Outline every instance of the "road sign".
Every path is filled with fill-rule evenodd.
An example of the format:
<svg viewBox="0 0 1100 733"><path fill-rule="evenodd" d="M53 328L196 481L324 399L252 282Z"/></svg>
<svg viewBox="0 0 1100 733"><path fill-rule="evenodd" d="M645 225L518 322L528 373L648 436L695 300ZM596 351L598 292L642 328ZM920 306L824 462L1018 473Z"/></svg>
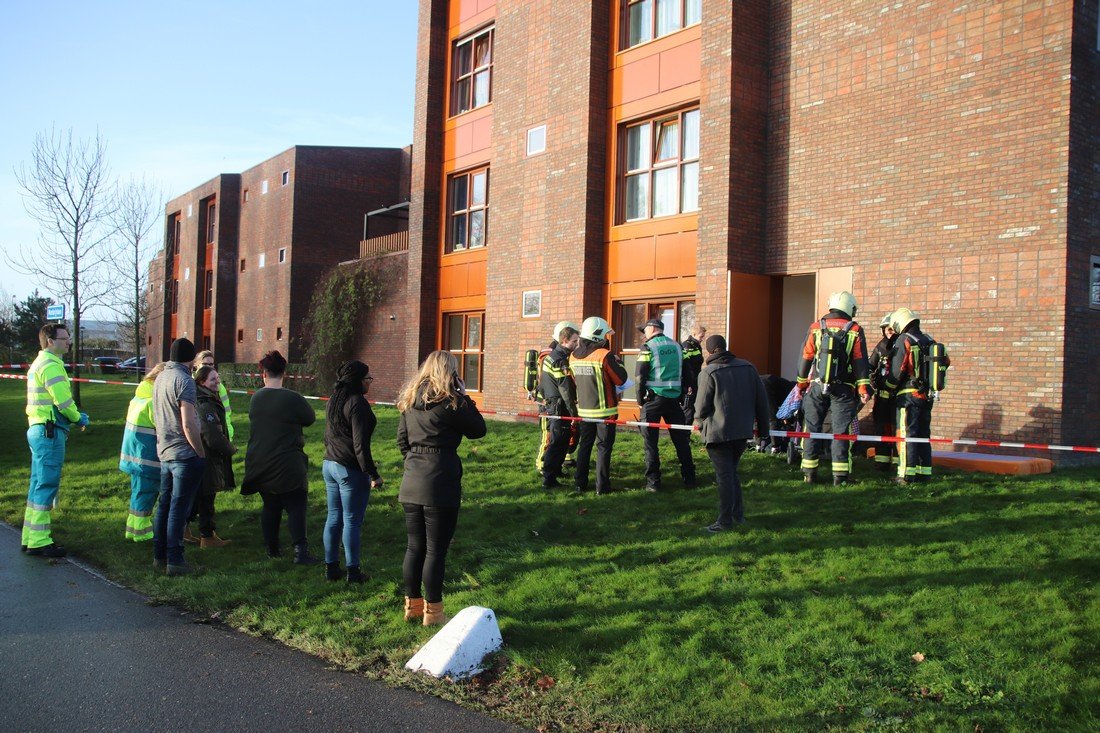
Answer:
<svg viewBox="0 0 1100 733"><path fill-rule="evenodd" d="M47 307L46 316L48 321L61 321L65 320L66 314L66 307L64 304L48 305Z"/></svg>

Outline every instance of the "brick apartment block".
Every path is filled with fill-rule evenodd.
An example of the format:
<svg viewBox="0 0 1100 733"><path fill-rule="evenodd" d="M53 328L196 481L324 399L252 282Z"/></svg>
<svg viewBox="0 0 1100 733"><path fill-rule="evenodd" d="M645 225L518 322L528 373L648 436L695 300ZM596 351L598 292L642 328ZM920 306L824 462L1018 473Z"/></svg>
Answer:
<svg viewBox="0 0 1100 733"><path fill-rule="evenodd" d="M338 263L359 258L366 213L408 200L409 149L296 146L242 173L221 175L170 202L166 208L165 250L151 264L148 345L153 360L165 357L172 339L186 336L200 348L212 348L220 362L256 362L267 350L278 349L292 362L302 361L302 326L316 283L323 273ZM371 235L383 235L407 228L402 220L381 218L372 224Z"/></svg>
<svg viewBox="0 0 1100 733"><path fill-rule="evenodd" d="M520 385L524 350L547 343L553 322L603 314L618 331L613 343L631 363L639 340L634 324L661 315L679 335L695 320L729 337L732 349L766 372L794 376L799 342L833 290L852 289L874 342L883 313L905 305L920 313L924 329L949 346L953 361L949 385L935 411L933 434L1100 445L1097 328L1100 324L1100 224L1097 3L1069 1L855 3L848 0L715 0L583 2L579 0L420 0L409 237L406 370L433 348L453 349L484 407L505 411L527 408ZM536 314L523 314L524 292L542 297Z"/></svg>

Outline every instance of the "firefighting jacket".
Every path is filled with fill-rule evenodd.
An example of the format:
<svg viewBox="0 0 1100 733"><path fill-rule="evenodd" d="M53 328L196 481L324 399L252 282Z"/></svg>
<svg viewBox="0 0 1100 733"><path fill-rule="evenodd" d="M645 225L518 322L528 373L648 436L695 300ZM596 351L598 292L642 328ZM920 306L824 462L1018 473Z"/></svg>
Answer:
<svg viewBox="0 0 1100 733"><path fill-rule="evenodd" d="M577 413L580 418L605 418L617 416L619 398L615 387L624 384L629 376L617 357L610 352L605 341L595 342L582 338L579 345L570 356L569 361L577 392Z"/></svg>
<svg viewBox="0 0 1100 733"><path fill-rule="evenodd" d="M641 347L636 367L636 378L639 396L644 397L647 390L666 398L679 398L682 393L683 352L679 344L663 334L656 334L645 342Z"/></svg>
<svg viewBox="0 0 1100 733"><path fill-rule="evenodd" d="M896 390L897 396L910 395L919 399L928 399L927 376L920 374L922 353L933 343L933 339L915 326L898 336L890 364L890 373L887 381L889 386Z"/></svg>
<svg viewBox="0 0 1100 733"><path fill-rule="evenodd" d="M890 359L897 339L896 335L890 338L883 337L872 351L869 360L869 364L871 383L876 395L884 399L892 399L895 395L893 391L888 384L888 379L890 371Z"/></svg>
<svg viewBox="0 0 1100 733"><path fill-rule="evenodd" d="M846 350L848 355L847 374L841 381L853 387L870 387L870 382L865 333L857 322L848 332ZM821 341L820 320L811 323L803 348L797 379L800 384L809 381L810 371L815 361ZM852 319L841 311L832 310L823 317L826 328L834 332L841 331L848 322Z"/></svg>
<svg viewBox="0 0 1100 733"><path fill-rule="evenodd" d="M570 364L570 351L559 344L541 361L540 372L539 391L548 405L561 410L560 414L568 416L577 416L576 407L576 390Z"/></svg>

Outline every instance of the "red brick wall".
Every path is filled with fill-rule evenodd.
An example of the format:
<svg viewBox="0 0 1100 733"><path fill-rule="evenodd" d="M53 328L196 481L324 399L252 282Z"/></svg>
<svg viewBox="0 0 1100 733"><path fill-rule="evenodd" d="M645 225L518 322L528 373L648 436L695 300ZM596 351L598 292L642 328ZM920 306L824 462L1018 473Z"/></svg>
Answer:
<svg viewBox="0 0 1100 733"><path fill-rule="evenodd" d="M786 274L837 266L854 266L854 289L867 322L902 304L920 313L925 330L950 346L953 362L949 390L936 408L934 435L1012 436L1038 425L1034 435L1056 440L1064 393L1062 344L1065 338L1067 175L1069 134L1071 1L1044 4L1019 0L962 5L944 0L900 5L854 5L846 0L795 0L773 3L772 107L770 116L767 271Z"/></svg>
<svg viewBox="0 0 1100 733"><path fill-rule="evenodd" d="M371 386L370 399L394 403L400 386L415 373L416 364L404 358L405 342L412 312L407 284L408 266L408 252L398 252L374 258L372 262L386 273L387 290L383 300L366 314L360 321L356 329L357 340L354 357L368 364L375 379Z"/></svg>

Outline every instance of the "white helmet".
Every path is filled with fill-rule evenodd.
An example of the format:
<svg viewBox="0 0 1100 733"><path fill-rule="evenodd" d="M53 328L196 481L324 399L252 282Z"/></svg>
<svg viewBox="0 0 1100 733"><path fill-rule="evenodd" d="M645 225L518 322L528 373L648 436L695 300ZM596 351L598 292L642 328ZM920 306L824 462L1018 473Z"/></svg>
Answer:
<svg viewBox="0 0 1100 733"><path fill-rule="evenodd" d="M899 334L903 333L905 328L915 321L919 321L919 316L908 308L903 307L898 309L892 314L891 321L891 327Z"/></svg>
<svg viewBox="0 0 1100 733"><path fill-rule="evenodd" d="M580 331L580 337L592 341L602 340L614 333L607 321L600 317L587 317L582 324Z"/></svg>
<svg viewBox="0 0 1100 733"><path fill-rule="evenodd" d="M846 314L851 318L855 318L857 307L856 299L849 291L839 291L830 294L827 305L830 310L836 310Z"/></svg>
<svg viewBox="0 0 1100 733"><path fill-rule="evenodd" d="M880 323L879 327L884 329L888 327L892 327L893 311L886 313Z"/></svg>
<svg viewBox="0 0 1100 733"><path fill-rule="evenodd" d="M552 339L556 341L560 340L560 334L563 329L568 328L579 332L579 327L571 321L559 321L553 328Z"/></svg>

